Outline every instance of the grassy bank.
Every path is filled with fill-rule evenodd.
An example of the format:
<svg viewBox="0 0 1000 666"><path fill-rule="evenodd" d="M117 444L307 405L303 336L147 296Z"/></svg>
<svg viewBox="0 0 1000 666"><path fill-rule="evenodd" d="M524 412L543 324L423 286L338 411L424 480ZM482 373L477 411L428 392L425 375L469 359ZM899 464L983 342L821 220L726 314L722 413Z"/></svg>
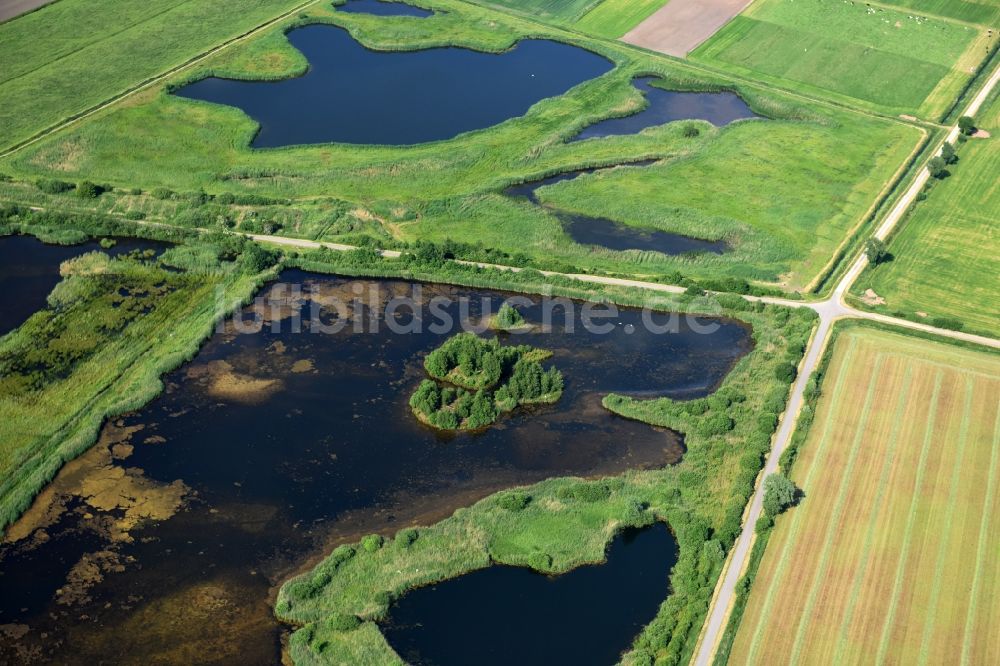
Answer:
<svg viewBox="0 0 1000 666"><path fill-rule="evenodd" d="M445 141L406 147L330 144L266 150L248 149L255 124L237 109L180 99L157 88L127 101L0 164L0 170L24 181L53 176L73 181L88 179L126 190L254 194L294 201L281 212L281 233L348 242L364 236L383 246L393 241L476 239L511 254L523 253L549 265L654 276L675 273L708 278L729 277L782 284L791 291L808 284L831 253L864 216L895 169L922 136L915 127L797 101L607 41L596 40L463 3L435 0L428 5L441 10L431 18L416 20L340 14L322 4L206 61L203 66L170 82L172 86L209 74L248 79L272 79L301 73L307 65L282 32L309 21L342 24L367 46L386 50L452 45L496 52L527 36L565 40L605 55L616 63L616 70L533 106L525 116ZM588 212L606 214L626 224L702 237L725 238L733 249L724 255L670 256L651 252L607 250L574 244L553 213L501 194L505 187L567 170L632 162L645 158L660 158L657 166L589 177L541 191L554 203L572 210L574 197L585 195ZM639 109L645 102L629 81L637 74L658 74L664 86L684 90L737 90L758 111L773 120L736 123L721 130L701 121L672 123L637 135L564 143L587 123ZM149 204L123 196L122 206L165 207L163 202Z"/></svg>
<svg viewBox="0 0 1000 666"><path fill-rule="evenodd" d="M682 664L690 655L726 551L739 532L740 518L789 388L782 368L798 360L812 325L812 313L750 304L736 297L722 297L722 306L689 295L663 299L636 289L600 288L567 280L548 280L531 270L516 274L451 265L437 267L405 260L384 262L357 252L340 255L313 253L294 259L293 265L343 274L437 278L460 284L526 291L544 289L556 295L601 298L625 305L645 304L674 309L730 314L752 324L755 346L710 397L681 403L666 399L638 400L612 395L605 398L605 407L623 415L683 431L687 452L678 466L601 480L559 479L495 495L433 526L410 529L339 548L313 571L283 586L276 609L280 617L302 626L290 640L295 663L399 663L376 627L392 600L411 589L499 562L555 573L602 559L606 545L619 529L663 520L671 525L680 545L680 559L664 592L665 601L656 618L637 638L624 663Z"/></svg>

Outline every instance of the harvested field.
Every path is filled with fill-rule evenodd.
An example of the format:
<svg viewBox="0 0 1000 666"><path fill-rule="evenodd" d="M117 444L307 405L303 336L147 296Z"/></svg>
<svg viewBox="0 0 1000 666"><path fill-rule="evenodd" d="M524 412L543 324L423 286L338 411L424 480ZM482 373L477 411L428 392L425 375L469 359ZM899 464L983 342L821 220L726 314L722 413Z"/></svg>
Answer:
<svg viewBox="0 0 1000 666"><path fill-rule="evenodd" d="M750 0L671 0L667 4L625 35L623 41L669 55L683 57L707 39L750 4Z"/></svg>
<svg viewBox="0 0 1000 666"><path fill-rule="evenodd" d="M853 663L998 663L1000 659L1000 563L995 556L1000 546L997 511L1000 501L1000 357L859 326L845 331L837 339L812 428L791 476L806 495L801 505L779 519L756 579L731 658L731 663L804 664Z"/></svg>

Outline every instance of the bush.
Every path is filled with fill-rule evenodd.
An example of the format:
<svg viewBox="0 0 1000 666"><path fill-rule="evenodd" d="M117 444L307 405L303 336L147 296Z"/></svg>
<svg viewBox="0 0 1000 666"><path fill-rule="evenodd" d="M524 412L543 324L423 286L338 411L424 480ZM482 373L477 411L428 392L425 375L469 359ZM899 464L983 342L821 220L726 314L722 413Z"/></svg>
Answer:
<svg viewBox="0 0 1000 666"><path fill-rule="evenodd" d="M568 500L578 500L586 502L595 502L605 500L611 497L612 491L611 487L606 483L580 483L560 488L557 492L557 496L561 499Z"/></svg>
<svg viewBox="0 0 1000 666"><path fill-rule="evenodd" d="M958 331L962 330L963 326L963 322L954 318L942 317L935 317L930 321L934 327Z"/></svg>
<svg viewBox="0 0 1000 666"><path fill-rule="evenodd" d="M129 194L133 196L139 196L143 194L143 190L142 189L137 187L134 187L129 190Z"/></svg>
<svg viewBox="0 0 1000 666"><path fill-rule="evenodd" d="M784 362L775 367L775 378L784 383L790 383L796 379L797 373L797 369L795 365L789 362Z"/></svg>
<svg viewBox="0 0 1000 666"><path fill-rule="evenodd" d="M967 136L975 134L977 130L974 119L969 116L961 116L958 121L958 126L962 134Z"/></svg>
<svg viewBox="0 0 1000 666"><path fill-rule="evenodd" d="M329 627L334 630L343 632L352 631L361 625L361 621L356 615L341 613L334 613L329 620Z"/></svg>
<svg viewBox="0 0 1000 666"><path fill-rule="evenodd" d="M36 183L37 188L43 192L49 194L60 194L72 190L75 186L71 183L55 179L38 179Z"/></svg>
<svg viewBox="0 0 1000 666"><path fill-rule="evenodd" d="M76 193L79 198L98 198L104 190L92 182L84 180L79 183L76 187Z"/></svg>
<svg viewBox="0 0 1000 666"><path fill-rule="evenodd" d="M113 238L102 238L99 243L101 248L106 249L110 249L114 247L118 242Z"/></svg>
<svg viewBox="0 0 1000 666"><path fill-rule="evenodd" d="M527 507L531 500L531 496L521 492L511 492L499 496L498 505L502 508L514 512L520 511Z"/></svg>
<svg viewBox="0 0 1000 666"><path fill-rule="evenodd" d="M151 195L155 198L161 200L168 200L174 198L174 193L172 190L162 187L158 187L152 190Z"/></svg>
<svg viewBox="0 0 1000 666"><path fill-rule="evenodd" d="M407 548L413 544L419 537L419 531L414 528L406 528L399 532L396 537L395 543L402 547Z"/></svg>
<svg viewBox="0 0 1000 666"><path fill-rule="evenodd" d="M361 542L362 547L366 552L373 553L381 549L384 543L384 540L382 536L377 534L372 534L363 538Z"/></svg>
<svg viewBox="0 0 1000 666"><path fill-rule="evenodd" d="M935 156L928 162L928 170L933 178L942 179L948 175L947 164L943 157Z"/></svg>
<svg viewBox="0 0 1000 666"><path fill-rule="evenodd" d="M129 220L142 220L146 218L146 214L144 212L136 210L131 210L126 212L124 217Z"/></svg>
<svg viewBox="0 0 1000 666"><path fill-rule="evenodd" d="M682 133L684 137L688 138L692 138L696 137L700 135L700 130L695 124L689 123L684 126Z"/></svg>
<svg viewBox="0 0 1000 666"><path fill-rule="evenodd" d="M865 250L866 255L870 263L874 266L884 261L887 255L887 248L885 242L880 239L872 237L866 241Z"/></svg>

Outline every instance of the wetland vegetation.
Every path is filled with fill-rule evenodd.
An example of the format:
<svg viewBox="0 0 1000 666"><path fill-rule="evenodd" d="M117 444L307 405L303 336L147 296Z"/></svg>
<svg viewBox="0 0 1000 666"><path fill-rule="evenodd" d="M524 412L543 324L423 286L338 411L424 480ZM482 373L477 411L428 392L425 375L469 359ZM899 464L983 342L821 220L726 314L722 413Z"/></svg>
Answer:
<svg viewBox="0 0 1000 666"><path fill-rule="evenodd" d="M485 340L472 333L460 333L427 355L423 367L434 380L423 380L409 400L415 415L422 421L442 430L476 430L489 426L503 414L524 406L556 403L562 395L564 383L562 373L554 367L543 369L541 362L551 357L552 352L527 345L501 345L497 338Z"/></svg>

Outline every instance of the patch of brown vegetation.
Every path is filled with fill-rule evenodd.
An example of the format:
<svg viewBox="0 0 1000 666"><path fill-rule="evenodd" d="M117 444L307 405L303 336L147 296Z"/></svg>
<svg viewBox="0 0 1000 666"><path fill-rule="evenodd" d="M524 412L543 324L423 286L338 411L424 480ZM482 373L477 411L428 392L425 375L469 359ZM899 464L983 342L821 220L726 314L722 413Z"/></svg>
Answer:
<svg viewBox="0 0 1000 666"><path fill-rule="evenodd" d="M194 365L186 371L187 378L197 381L206 387L208 394L216 398L247 404L261 404L284 386L280 379L264 379L237 372L229 362L218 360L204 364Z"/></svg>
<svg viewBox="0 0 1000 666"><path fill-rule="evenodd" d="M870 288L869 287L860 298L863 303L869 306L877 306L886 304L886 300L878 295L875 291Z"/></svg>

